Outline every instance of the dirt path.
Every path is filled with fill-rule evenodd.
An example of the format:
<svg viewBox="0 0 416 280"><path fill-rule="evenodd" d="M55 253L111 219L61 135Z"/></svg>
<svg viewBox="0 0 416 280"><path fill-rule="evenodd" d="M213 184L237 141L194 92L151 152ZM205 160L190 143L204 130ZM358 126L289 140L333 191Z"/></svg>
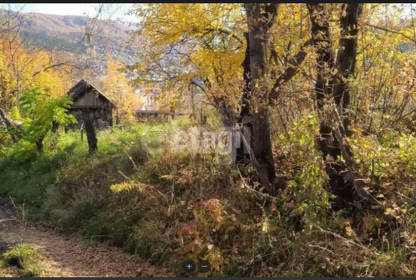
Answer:
<svg viewBox="0 0 416 280"><path fill-rule="evenodd" d="M26 226L11 217L6 212L4 208L0 207L0 251L5 251L8 243L11 246L22 243L31 245L37 248L41 256L41 265L43 269L40 277L150 277L152 276L157 277L172 276L163 269L152 265L136 256L124 253L121 249L100 243L93 247L87 246L85 240L78 236L64 236L40 227ZM1 276L18 276L14 270L7 270L6 275Z"/></svg>

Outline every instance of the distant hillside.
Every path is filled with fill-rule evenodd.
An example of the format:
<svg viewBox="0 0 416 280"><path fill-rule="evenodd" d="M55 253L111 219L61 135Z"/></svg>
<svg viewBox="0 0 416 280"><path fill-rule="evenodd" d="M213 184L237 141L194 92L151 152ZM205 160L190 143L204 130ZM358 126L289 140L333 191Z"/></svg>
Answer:
<svg viewBox="0 0 416 280"><path fill-rule="evenodd" d="M22 22L21 37L25 37L25 44L27 45L49 49L63 50L78 54L85 53L88 47L94 47L98 56L105 56L107 51L111 52L115 57L125 61L130 61L135 57L135 52L129 44L130 32L132 29L125 25L117 21L107 20L93 20L84 16L71 16L55 15L35 13L19 13L18 20Z"/></svg>

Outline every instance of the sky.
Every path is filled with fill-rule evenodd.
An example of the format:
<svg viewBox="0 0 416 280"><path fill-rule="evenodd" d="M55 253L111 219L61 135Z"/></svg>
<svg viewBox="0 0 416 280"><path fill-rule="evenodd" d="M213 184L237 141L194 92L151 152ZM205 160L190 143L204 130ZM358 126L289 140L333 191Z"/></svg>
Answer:
<svg viewBox="0 0 416 280"><path fill-rule="evenodd" d="M21 12L30 12L50 14L63 15L78 15L82 16L84 15L92 17L96 16L99 8L100 4L96 3L94 4L90 3L76 4L16 4L10 3L8 4L0 4L0 7L6 8L10 8L14 10L21 10ZM125 14L132 8L133 4L115 4L104 4L103 11L99 18L106 19L122 19L130 21L135 21L133 17Z"/></svg>

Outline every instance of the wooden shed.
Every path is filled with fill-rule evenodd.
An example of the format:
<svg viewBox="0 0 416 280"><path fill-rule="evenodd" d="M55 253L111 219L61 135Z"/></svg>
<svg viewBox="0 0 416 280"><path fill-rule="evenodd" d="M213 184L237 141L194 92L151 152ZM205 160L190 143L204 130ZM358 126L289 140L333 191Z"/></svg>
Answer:
<svg viewBox="0 0 416 280"><path fill-rule="evenodd" d="M93 85L84 80L81 80L73 87L67 93L71 98L73 100L73 104L70 109L70 113L77 119L79 125L81 125L84 121L86 114L91 115L93 120L95 128L101 129L113 125L113 114L116 107L112 101Z"/></svg>

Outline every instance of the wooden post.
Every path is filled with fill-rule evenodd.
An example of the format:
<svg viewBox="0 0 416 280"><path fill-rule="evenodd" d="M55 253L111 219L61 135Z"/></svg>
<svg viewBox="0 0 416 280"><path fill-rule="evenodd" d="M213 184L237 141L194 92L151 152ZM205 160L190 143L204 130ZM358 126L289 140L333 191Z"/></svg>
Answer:
<svg viewBox="0 0 416 280"><path fill-rule="evenodd" d="M84 137L84 133L85 123L83 120L80 127L81 137L81 141L83 142Z"/></svg>
<svg viewBox="0 0 416 280"><path fill-rule="evenodd" d="M89 154L93 154L97 151L98 147L97 142L98 142L96 134L96 130L94 126L93 115L89 110L85 110L87 111L83 112L84 116L84 120L85 128L86 133L89 147Z"/></svg>

